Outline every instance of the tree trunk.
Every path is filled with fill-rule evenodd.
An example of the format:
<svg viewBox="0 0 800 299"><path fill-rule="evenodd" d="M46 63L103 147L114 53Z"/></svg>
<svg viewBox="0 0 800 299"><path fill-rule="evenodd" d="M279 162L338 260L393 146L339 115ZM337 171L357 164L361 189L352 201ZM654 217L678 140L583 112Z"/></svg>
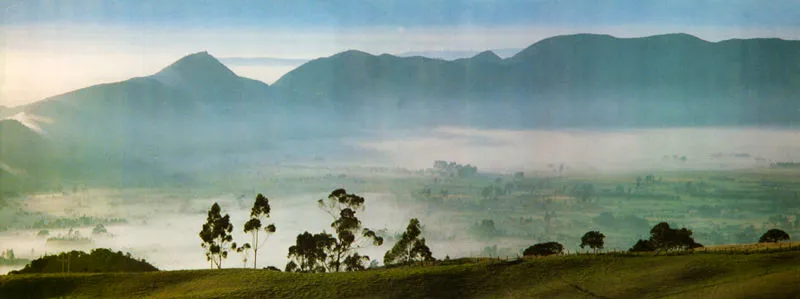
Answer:
<svg viewBox="0 0 800 299"><path fill-rule="evenodd" d="M257 269L257 254L259 245L258 241L258 229L257 231L256 229L254 239L255 237L255 241L252 247L253 247L254 253L254 269Z"/></svg>

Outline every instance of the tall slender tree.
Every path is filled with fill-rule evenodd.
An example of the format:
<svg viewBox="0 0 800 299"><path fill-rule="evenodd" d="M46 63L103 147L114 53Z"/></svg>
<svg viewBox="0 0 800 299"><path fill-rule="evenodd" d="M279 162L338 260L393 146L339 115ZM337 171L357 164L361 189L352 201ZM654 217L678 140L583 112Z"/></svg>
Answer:
<svg viewBox="0 0 800 299"><path fill-rule="evenodd" d="M237 253L242 254L243 268L246 268L249 254L249 252L252 248L250 244L249 243L245 243L241 246L236 247L236 243L233 243L232 248L233 251L234 249Z"/></svg>
<svg viewBox="0 0 800 299"><path fill-rule="evenodd" d="M251 208L250 219L244 224L244 232L251 234L251 246L254 255L253 264L255 270L257 267L257 257L259 248L263 246L266 241L268 236L276 231L276 228L274 224L269 224L265 226L262 226L262 222L266 221L270 216L271 209L268 198L259 193L256 197L253 207ZM259 232L261 231L262 227L266 235L263 240L258 239L260 238Z"/></svg>
<svg viewBox="0 0 800 299"><path fill-rule="evenodd" d="M370 229L362 226L361 222L356 216L356 210L363 211L365 199L355 194L348 194L345 189L336 189L330 193L327 199L322 199L318 200L318 205L332 217L334 221L331 226L336 234L335 243L328 249L327 260L327 266L329 270L333 272L361 270L365 268L364 264L370 261L369 256L363 256L358 254L358 250L366 245L370 244L376 246L382 245L383 239Z"/></svg>
<svg viewBox="0 0 800 299"><path fill-rule="evenodd" d="M203 242L200 246L205 249L205 254L208 261L210 261L212 269L215 264L219 270L222 266L222 260L227 258L228 250L237 248L235 243L231 244L233 238L231 234L233 227L228 214L222 216L220 206L215 202L208 212L207 222L203 225L199 235Z"/></svg>

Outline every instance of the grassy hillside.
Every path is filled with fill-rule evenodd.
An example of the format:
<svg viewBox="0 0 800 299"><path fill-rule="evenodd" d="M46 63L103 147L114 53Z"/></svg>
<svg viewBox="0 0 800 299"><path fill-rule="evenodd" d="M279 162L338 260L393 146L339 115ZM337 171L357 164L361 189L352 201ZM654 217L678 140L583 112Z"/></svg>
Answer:
<svg viewBox="0 0 800 299"><path fill-rule="evenodd" d="M406 268L382 269L351 273L317 274L284 273L246 269L174 271L141 273L13 275L0 278L0 298L41 298L62 296L69 298L358 298L800 298L800 251L792 251L750 254L700 253L667 256L620 254L590 255L575 255L514 261L480 260L463 260L447 265Z"/></svg>

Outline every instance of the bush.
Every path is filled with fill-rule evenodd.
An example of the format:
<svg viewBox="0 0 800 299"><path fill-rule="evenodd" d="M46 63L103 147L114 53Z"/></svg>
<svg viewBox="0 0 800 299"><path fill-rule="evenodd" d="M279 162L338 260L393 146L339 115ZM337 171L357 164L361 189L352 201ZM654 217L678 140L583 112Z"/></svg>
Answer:
<svg viewBox="0 0 800 299"><path fill-rule="evenodd" d="M554 242L548 242L544 243L539 243L531 246L524 250L523 253L524 256L546 256L559 254L563 254L563 247L560 243Z"/></svg>

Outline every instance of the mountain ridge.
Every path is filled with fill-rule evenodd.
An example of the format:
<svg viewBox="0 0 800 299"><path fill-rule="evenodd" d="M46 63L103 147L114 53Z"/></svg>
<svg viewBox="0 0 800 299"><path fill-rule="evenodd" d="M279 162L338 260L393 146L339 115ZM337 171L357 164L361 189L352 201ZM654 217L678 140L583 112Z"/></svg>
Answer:
<svg viewBox="0 0 800 299"><path fill-rule="evenodd" d="M289 72L272 85L239 76L205 50L185 56L152 75L82 88L8 111L49 121L37 123L47 135L48 156L57 161L56 177L82 178L126 184L150 184L169 179L173 174L193 173L192 160L207 154L218 158L221 153L248 153L267 151L277 156L302 150L290 142L361 136L367 132L458 126L485 129L633 128L719 126L800 127L800 42L772 39L749 39L709 42L684 34L620 39L609 35L583 34L546 38L505 59L488 50L467 58L452 60L372 54L357 50L344 51L328 57L311 60ZM12 168L33 171L41 164L5 162ZM12 144L5 135L0 145ZM22 158L27 151L13 149Z"/></svg>
<svg viewBox="0 0 800 299"><path fill-rule="evenodd" d="M131 112L138 110L164 118L174 115L232 115L266 109L296 111L296 106L333 110L342 115L359 115L372 122L393 123L392 119L403 109L450 111L453 116L438 117L418 122L433 124L478 124L491 127L526 128L537 126L583 126L782 125L798 125L793 94L800 93L800 64L791 62L800 60L800 41L769 38L733 39L711 42L683 32L642 37L620 38L605 34L578 34L554 36L537 41L511 57L501 58L494 52L484 51L467 58L448 60L418 56L402 57L387 54L375 55L359 50L350 50L308 61L284 75L272 85L238 76L207 51L196 52L182 57L153 75L89 87L49 98L26 107L28 111L54 98L63 100L57 110L72 108L87 97L121 102L109 108L80 107L80 110ZM479 111L515 114L514 119L528 118L528 122L505 123L509 120L493 120ZM556 112L547 116L544 111Z"/></svg>

